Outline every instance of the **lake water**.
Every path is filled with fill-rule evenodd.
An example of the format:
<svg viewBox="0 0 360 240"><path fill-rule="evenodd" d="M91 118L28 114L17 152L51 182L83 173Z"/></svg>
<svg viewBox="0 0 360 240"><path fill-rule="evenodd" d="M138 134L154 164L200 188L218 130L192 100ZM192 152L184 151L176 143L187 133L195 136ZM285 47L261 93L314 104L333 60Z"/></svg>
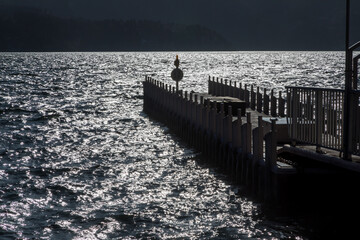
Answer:
<svg viewBox="0 0 360 240"><path fill-rule="evenodd" d="M184 78L179 87L187 90L206 91L209 75L280 90L289 85L327 87L344 87L344 54L340 52L162 52L131 53L0 53L0 239L130 239L147 238L164 239L168 238L191 239L305 239L336 231L336 229L320 229L304 224L303 218L290 217L279 214L267 214L262 205L240 194L236 196L237 186L232 185L214 169L199 161L197 153L171 134L166 126L150 119L142 111L142 82L146 74L173 85L170 76L176 54L180 56L180 66L184 71Z"/></svg>

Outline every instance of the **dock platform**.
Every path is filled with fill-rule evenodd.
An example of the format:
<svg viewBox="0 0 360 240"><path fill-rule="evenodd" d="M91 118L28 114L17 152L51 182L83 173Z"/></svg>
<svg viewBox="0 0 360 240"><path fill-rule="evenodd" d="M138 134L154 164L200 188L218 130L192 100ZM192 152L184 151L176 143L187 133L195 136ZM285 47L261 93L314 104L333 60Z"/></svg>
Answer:
<svg viewBox="0 0 360 240"><path fill-rule="evenodd" d="M315 127L302 128L293 124L294 112L289 113L289 108L280 91L276 96L272 90L268 96L266 89L261 93L258 88L245 86L228 84L209 78L209 93L201 93L176 91L174 87L146 76L144 83L144 111L156 119L165 123L177 134L192 146L199 150L207 161L217 167L236 183L245 186L257 198L272 202L287 203L300 198L309 194L315 195L320 194L320 198L326 195L321 189L331 189L330 182L333 186L350 185L360 179L360 157L355 154L350 162L340 158L340 152L335 149L320 152L320 145L294 143L293 132L290 130L298 131L303 134L307 131L316 130L319 136L326 140L337 134L337 130L333 130L336 125L327 116L321 126L317 121L310 120L311 114L301 120L304 123ZM234 104L230 102L241 103L241 108ZM317 123L313 125L307 124L312 121ZM303 105L303 110L310 106ZM325 146L329 142L323 142Z"/></svg>

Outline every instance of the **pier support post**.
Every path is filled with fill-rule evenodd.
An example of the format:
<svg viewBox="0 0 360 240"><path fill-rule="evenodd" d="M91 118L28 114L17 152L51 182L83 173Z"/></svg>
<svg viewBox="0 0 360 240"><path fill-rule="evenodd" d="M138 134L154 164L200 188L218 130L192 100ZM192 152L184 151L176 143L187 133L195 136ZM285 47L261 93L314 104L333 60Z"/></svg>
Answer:
<svg viewBox="0 0 360 240"><path fill-rule="evenodd" d="M274 95L274 91L272 88L271 93L271 116L273 117L277 117L277 100L275 96Z"/></svg>
<svg viewBox="0 0 360 240"><path fill-rule="evenodd" d="M263 103L264 101L263 108L263 112L267 115L269 115L269 105L270 99L268 93L267 95L267 90L268 89L264 88Z"/></svg>
<svg viewBox="0 0 360 240"><path fill-rule="evenodd" d="M254 91L254 87L255 86L251 85L251 92L250 90L251 97L251 101L250 106L252 110L255 110L256 100L256 95Z"/></svg>

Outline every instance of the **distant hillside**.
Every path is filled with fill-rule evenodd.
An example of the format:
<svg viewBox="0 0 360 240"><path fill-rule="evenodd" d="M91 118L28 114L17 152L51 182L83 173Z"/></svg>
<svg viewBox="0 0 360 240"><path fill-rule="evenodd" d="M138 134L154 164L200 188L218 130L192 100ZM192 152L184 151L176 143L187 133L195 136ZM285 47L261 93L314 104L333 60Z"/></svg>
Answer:
<svg viewBox="0 0 360 240"><path fill-rule="evenodd" d="M93 20L100 20L111 19L128 21L129 20L146 20L164 23L177 23L187 25L199 25L215 31L231 43L234 50L316 50L344 50L345 40L345 0L217 0L183 0L175 2L168 0L0 0L0 17L1 15L1 5L17 7L30 7L39 9L54 16L62 18L77 18ZM351 0L350 41L354 43L360 40L360 0ZM210 46L214 46L212 40ZM199 43L195 45L204 46Z"/></svg>
<svg viewBox="0 0 360 240"><path fill-rule="evenodd" d="M115 51L182 50L226 50L230 49L229 43L219 34L207 28L197 25L164 24L154 21L133 21L111 20L91 20L59 18L36 10L27 9L22 11L12 9L4 10L3 7L0 16L0 51Z"/></svg>

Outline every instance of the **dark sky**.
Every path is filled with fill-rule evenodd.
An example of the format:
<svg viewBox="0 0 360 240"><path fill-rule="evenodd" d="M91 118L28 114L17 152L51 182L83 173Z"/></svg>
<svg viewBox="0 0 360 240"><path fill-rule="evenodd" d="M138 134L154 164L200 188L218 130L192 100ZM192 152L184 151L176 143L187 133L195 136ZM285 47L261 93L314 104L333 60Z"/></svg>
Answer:
<svg viewBox="0 0 360 240"><path fill-rule="evenodd" d="M39 8L49 13L59 16L92 19L119 19L154 20L169 23L199 24L212 29L221 34L235 45L239 47L246 45L248 49L256 50L259 45L264 51L268 48L283 50L293 49L306 50L327 49L332 50L336 49L342 50L344 42L345 0L180 0L60 0L0 0L0 4L25 6ZM352 0L352 43L360 39L360 0Z"/></svg>

